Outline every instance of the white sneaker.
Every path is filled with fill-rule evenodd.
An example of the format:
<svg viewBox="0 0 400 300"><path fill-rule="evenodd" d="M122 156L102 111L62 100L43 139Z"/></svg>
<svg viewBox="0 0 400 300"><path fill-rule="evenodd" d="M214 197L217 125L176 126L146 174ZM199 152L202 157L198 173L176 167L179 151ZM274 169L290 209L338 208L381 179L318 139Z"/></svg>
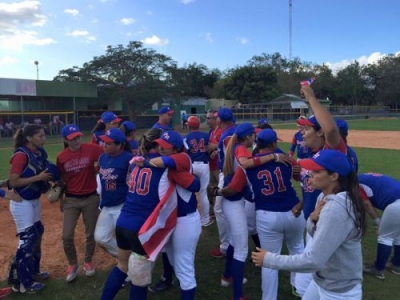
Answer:
<svg viewBox="0 0 400 300"><path fill-rule="evenodd" d="M221 276L221 286L223 287L227 287L231 285L232 283L233 285L233 277L227 278L226 278L223 276ZM243 284L246 284L247 282L247 278L243 277Z"/></svg>

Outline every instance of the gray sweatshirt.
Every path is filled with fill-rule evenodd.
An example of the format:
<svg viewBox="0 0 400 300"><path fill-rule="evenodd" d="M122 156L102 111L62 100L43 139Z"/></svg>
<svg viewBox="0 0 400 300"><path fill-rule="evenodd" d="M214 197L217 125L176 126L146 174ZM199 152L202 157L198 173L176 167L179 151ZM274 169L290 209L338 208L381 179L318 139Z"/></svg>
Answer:
<svg viewBox="0 0 400 300"><path fill-rule="evenodd" d="M263 261L263 266L268 268L275 269L289 270L296 272L313 272L313 278L317 285L326 290L333 292L346 292L350 290L357 284L362 283L362 259L361 240L359 236L359 232L354 223L354 213L350 200L346 200L346 192L342 192L335 195L329 195L324 198L327 202L320 212L319 220L316 225L309 218L307 221L307 231L313 238L311 250L298 255L283 255L267 252Z"/></svg>

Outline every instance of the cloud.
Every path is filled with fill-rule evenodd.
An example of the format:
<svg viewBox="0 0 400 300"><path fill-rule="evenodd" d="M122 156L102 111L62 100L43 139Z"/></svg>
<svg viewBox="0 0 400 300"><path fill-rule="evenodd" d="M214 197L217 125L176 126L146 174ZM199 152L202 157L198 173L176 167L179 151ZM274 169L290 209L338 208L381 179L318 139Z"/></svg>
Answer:
<svg viewBox="0 0 400 300"><path fill-rule="evenodd" d="M0 66L3 65L11 64L15 62L18 62L18 60L10 56L3 56L5 57L0 57Z"/></svg>
<svg viewBox="0 0 400 300"><path fill-rule="evenodd" d="M237 41L241 44L244 45L248 43L249 42L247 38L241 37L237 37L236 40Z"/></svg>
<svg viewBox="0 0 400 300"><path fill-rule="evenodd" d="M339 62L326 62L325 64L331 69L334 74L337 74L337 72L345 68L356 61L362 66L370 64L373 64L377 62L384 57L388 55L380 52L374 52L368 56L364 55L355 59L346 59ZM400 52L398 52L394 54L399 54Z"/></svg>
<svg viewBox="0 0 400 300"><path fill-rule="evenodd" d="M185 5L187 5L195 2L197 0L180 0L181 3Z"/></svg>
<svg viewBox="0 0 400 300"><path fill-rule="evenodd" d="M75 31L65 33L67 36L78 37L82 37L86 40L85 41L89 43L94 41L97 39L94 36L90 35L88 31L84 30L73 30Z"/></svg>
<svg viewBox="0 0 400 300"><path fill-rule="evenodd" d="M65 8L64 13L69 14L73 16L77 16L79 13L80 12L76 9L66 9Z"/></svg>
<svg viewBox="0 0 400 300"><path fill-rule="evenodd" d="M22 2L6 3L0 3L0 46L3 48L17 50L22 50L24 46L31 45L35 45L39 46L46 45L56 42L52 38L42 37L39 36L38 32L31 29L34 27L43 27L47 22L47 17L41 13L40 5L40 1L20 1Z"/></svg>
<svg viewBox="0 0 400 300"><path fill-rule="evenodd" d="M213 39L210 32L209 32L205 34L205 38L210 44L213 43L214 40Z"/></svg>
<svg viewBox="0 0 400 300"><path fill-rule="evenodd" d="M153 36L145 38L143 41L142 39L142 43L149 45L154 45L163 46L168 44L169 42L169 40L167 39L162 39L155 35L153 35Z"/></svg>
<svg viewBox="0 0 400 300"><path fill-rule="evenodd" d="M119 20L119 24L120 23L124 25L128 25L132 24L136 22L133 18L123 18Z"/></svg>

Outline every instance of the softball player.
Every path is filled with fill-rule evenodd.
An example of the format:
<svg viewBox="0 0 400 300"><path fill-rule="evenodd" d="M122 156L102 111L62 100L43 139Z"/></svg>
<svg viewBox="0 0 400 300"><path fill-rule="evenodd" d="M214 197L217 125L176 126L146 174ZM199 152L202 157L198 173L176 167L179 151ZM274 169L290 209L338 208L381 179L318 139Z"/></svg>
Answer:
<svg viewBox="0 0 400 300"><path fill-rule="evenodd" d="M307 232L313 236L313 242L310 248L305 250L302 254L292 255L282 255L261 249L252 253L252 258L255 265L270 268L302 272L313 271L313 278L302 299L306 300L315 299L362 299L362 264L361 241L366 229L365 216L365 211L358 192L358 180L351 164L346 155L336 150L322 150L312 158L298 161L302 167L311 171L310 184L313 188L323 191L315 210L307 220Z"/></svg>
<svg viewBox="0 0 400 300"><path fill-rule="evenodd" d="M105 134L105 132L111 128L116 128L121 121L122 119L118 118L114 113L110 111L107 111L102 114L100 119L97 123L93 130L93 133L91 143L98 144L104 146L104 142L100 139L100 136Z"/></svg>
<svg viewBox="0 0 400 300"><path fill-rule="evenodd" d="M130 121L124 121L119 128L121 131L125 133L126 139L129 143L131 148L131 151L133 155L138 155L138 142L134 139L135 135L136 127L134 123Z"/></svg>
<svg viewBox="0 0 400 300"><path fill-rule="evenodd" d="M130 161L133 157L133 153L124 150L124 146L126 142L125 134L120 130L115 127L107 131L105 135L99 137L105 144L105 153L100 156L99 161L99 174L101 186L101 201L100 205L102 208L98 218L94 235L96 243L102 247L113 256L117 257L117 244L114 236L116 223L125 200L128 189L126 181Z"/></svg>
<svg viewBox="0 0 400 300"><path fill-rule="evenodd" d="M201 207L200 213L202 226L206 227L214 223L214 221L210 221L210 203L207 194L207 187L210 180L209 164L209 156L207 149L209 142L209 134L204 132L199 131L200 121L196 116L190 116L187 121L188 128L190 132L184 140L185 147L192 162L193 170L193 174L197 175L200 179L200 192L199 192Z"/></svg>
<svg viewBox="0 0 400 300"><path fill-rule="evenodd" d="M313 90L310 86L302 85L300 93L304 95L314 114L306 119L298 119L297 123L303 127L302 133L305 145L312 150L310 154L312 156L317 154L323 149L334 149L346 153L346 145L341 136L334 120L332 116L318 101L315 97ZM303 195L303 211L305 219L307 220L311 212L314 211L317 199L321 191L314 188L309 184L310 172L302 167L300 178ZM297 273L295 280L295 294L303 295L311 280L311 274L307 273ZM306 247L305 251L307 251L307 247L311 247L312 241L311 235L306 234Z"/></svg>
<svg viewBox="0 0 400 300"><path fill-rule="evenodd" d="M341 119L337 119L336 122L336 124L339 130L340 134L346 145L347 150L347 154L350 159L352 161L356 174L358 171L358 159L356 153L347 143L348 129L348 125L346 121Z"/></svg>
<svg viewBox="0 0 400 300"><path fill-rule="evenodd" d="M298 130L294 135L292 139L291 145L288 153L290 157L293 157L296 152L297 159L301 159L308 158L310 157L311 149L308 148L305 144L302 133L303 127L302 125L298 124L297 123ZM303 116L299 116L298 120L303 120L307 118Z"/></svg>
<svg viewBox="0 0 400 300"><path fill-rule="evenodd" d="M12 215L16 226L19 243L14 262L11 268L15 270L18 275L17 278L13 278L11 270L10 277L14 291L34 293L38 292L44 288L44 284L40 282L34 282L37 280L48 279L50 275L46 272L40 272L41 250L41 244L44 227L41 221L41 204L40 197L48 188L47 181L51 180L52 176L46 168L47 163L47 154L43 147L46 140L44 129L39 125L27 125L23 130L19 128L14 136L15 150L10 162L9 184L22 199L20 202L10 201L10 211Z"/></svg>
<svg viewBox="0 0 400 300"><path fill-rule="evenodd" d="M129 299L147 299L147 286L150 282L151 278L151 267L152 263L142 256L147 255L140 242L138 236L138 232L159 202L161 198L166 196L172 181L178 182L183 186L188 188L196 181L194 177L187 172L177 173L170 172L166 169L152 167L150 164L145 167L134 167L129 177L128 182L129 190L124 204L117 222L116 233L118 248L118 265L110 273L106 281L103 291L101 299L106 300L113 299L124 282L127 276L128 264L131 265L131 261L142 264L144 269L135 268L129 269L132 274L132 282ZM158 157L155 140L159 138L161 133L160 129L152 128L146 132L140 142L140 150L142 155L148 158ZM197 189L200 183L197 180ZM176 195L174 191L170 195Z"/></svg>
<svg viewBox="0 0 400 300"><path fill-rule="evenodd" d="M197 202L194 190L177 185L176 190L178 198L177 214L178 216L176 226L165 248L170 263L172 267L166 265L167 261L163 258L164 268L164 279L171 279L170 283L164 280L164 284L168 283L172 284L172 270L174 271L180 283L181 295L181 300L194 300L197 283L196 284L194 261L196 249L201 231L201 226L200 215L197 210ZM160 138L156 140L159 146L159 152L162 156L163 162L161 166L176 170L189 172L191 169L191 161L188 155L182 152L183 148L183 140L179 133L172 131L167 131L162 134ZM158 165L157 160L151 160L154 164Z"/></svg>
<svg viewBox="0 0 400 300"><path fill-rule="evenodd" d="M245 169L247 179L250 188L254 194L256 214L256 225L262 248L274 253L281 253L283 239L285 239L290 255L301 254L304 250L304 245L303 236L305 221L301 210L302 204L299 200L293 187L291 181L294 172L292 166L297 163L293 160L287 165L280 163L278 154L283 154L283 151L277 148L277 136L274 130L269 129L265 129L257 134L257 147L260 153L255 156L260 158L266 156L270 158L270 162L258 166L254 168ZM278 271L272 269L262 268L262 288L263 294L262 299L277 299L278 285ZM294 279L295 274L291 273L291 285L295 285Z"/></svg>
<svg viewBox="0 0 400 300"><path fill-rule="evenodd" d="M394 250L394 255L388 268L395 274L400 274L400 186L400 182L386 175L375 173L365 173L358 176L361 189L361 195L368 212L378 226L378 242L376 259L374 263L364 267L364 273L374 276L380 279L385 279L384 270L393 248ZM375 208L383 211L382 217L378 219Z"/></svg>
<svg viewBox="0 0 400 300"><path fill-rule="evenodd" d="M174 112L170 107L163 107L158 111L159 119L156 124L154 124L152 128L157 128L162 130L163 131L167 131L172 130L171 122L172 120L172 116Z"/></svg>

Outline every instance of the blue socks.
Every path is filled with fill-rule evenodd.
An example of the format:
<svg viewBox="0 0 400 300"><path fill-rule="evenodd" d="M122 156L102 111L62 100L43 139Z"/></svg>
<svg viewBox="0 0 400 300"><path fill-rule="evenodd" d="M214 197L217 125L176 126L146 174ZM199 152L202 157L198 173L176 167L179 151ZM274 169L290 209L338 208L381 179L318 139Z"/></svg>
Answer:
<svg viewBox="0 0 400 300"><path fill-rule="evenodd" d="M400 265L400 245L394 245L394 253L393 257L392 262L393 265L399 267Z"/></svg>
<svg viewBox="0 0 400 300"><path fill-rule="evenodd" d="M193 288L189 290L181 290L181 300L194 300L194 299L196 288Z"/></svg>
<svg viewBox="0 0 400 300"><path fill-rule="evenodd" d="M233 246L229 245L227 249L226 254L225 269L223 277L228 278L232 277L232 266L234 249Z"/></svg>
<svg viewBox="0 0 400 300"><path fill-rule="evenodd" d="M166 283L172 283L172 278L174 271L172 266L169 260L166 252L164 252L162 253L163 271L163 276L165 280Z"/></svg>
<svg viewBox="0 0 400 300"><path fill-rule="evenodd" d="M147 298L147 286L145 287L137 286L132 284L131 287L129 296L129 300L146 300Z"/></svg>
<svg viewBox="0 0 400 300"><path fill-rule="evenodd" d="M242 296L243 298L243 288L244 268L245 264L244 262L233 259L232 266L233 287L233 300L239 300Z"/></svg>
<svg viewBox="0 0 400 300"><path fill-rule="evenodd" d="M391 253L392 247L393 246L389 246L379 243L378 242L377 253L377 257L375 263L375 268L380 271L384 270L385 269L385 265L389 258Z"/></svg>
<svg viewBox="0 0 400 300"><path fill-rule="evenodd" d="M101 300L109 300L114 299L114 298L118 292L125 280L127 276L127 274L121 271L118 267L114 267L109 274L106 280L101 297Z"/></svg>

